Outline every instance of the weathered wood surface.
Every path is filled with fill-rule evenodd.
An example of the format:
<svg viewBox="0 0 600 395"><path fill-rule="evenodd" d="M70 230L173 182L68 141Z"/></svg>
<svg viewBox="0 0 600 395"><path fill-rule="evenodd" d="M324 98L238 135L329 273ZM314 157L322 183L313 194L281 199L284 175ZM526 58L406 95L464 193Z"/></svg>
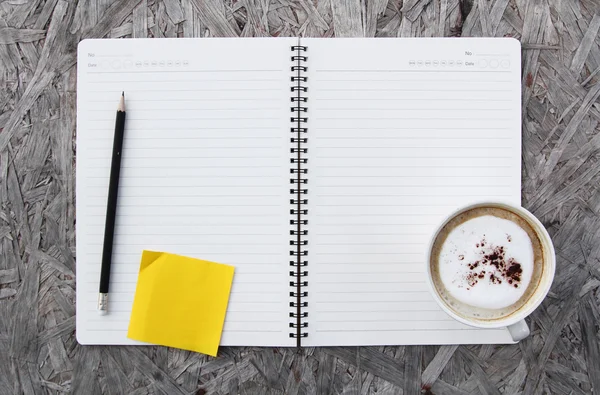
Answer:
<svg viewBox="0 0 600 395"><path fill-rule="evenodd" d="M600 296L600 166L598 162L600 151L600 2L596 0L205 0L80 0L0 0L0 251L0 394L117 394L276 393L495 394L587 394L600 392L599 306ZM219 358L159 347L80 347L75 340L74 176L76 81L76 44L85 37L300 36L514 36L523 43L523 203L541 219L553 236L558 258L558 270L551 294L530 320L532 336L516 346L379 347L306 349L221 348Z"/></svg>

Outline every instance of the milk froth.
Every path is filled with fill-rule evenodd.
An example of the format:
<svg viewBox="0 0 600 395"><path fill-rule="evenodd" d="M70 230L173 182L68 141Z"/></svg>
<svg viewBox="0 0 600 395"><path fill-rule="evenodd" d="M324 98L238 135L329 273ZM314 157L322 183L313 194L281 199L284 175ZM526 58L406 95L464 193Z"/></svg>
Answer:
<svg viewBox="0 0 600 395"><path fill-rule="evenodd" d="M429 262L432 280L438 294L450 308L463 317L481 320L494 320L506 317L520 310L535 292L542 278L544 263L544 251L539 237L528 221L512 211L498 207L476 207L461 213L449 220L438 233L433 243Z"/></svg>
<svg viewBox="0 0 600 395"><path fill-rule="evenodd" d="M486 215L471 219L459 225L449 233L441 249L439 257L439 276L450 296L466 304L487 309L502 309L514 304L523 296L531 280L534 258L532 243L528 235L520 226L509 220L490 215Z"/></svg>

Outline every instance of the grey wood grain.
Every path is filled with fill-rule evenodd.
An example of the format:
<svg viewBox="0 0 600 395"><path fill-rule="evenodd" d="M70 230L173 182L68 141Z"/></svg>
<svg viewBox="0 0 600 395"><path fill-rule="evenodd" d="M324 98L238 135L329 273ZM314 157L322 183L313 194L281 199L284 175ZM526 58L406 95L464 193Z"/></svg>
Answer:
<svg viewBox="0 0 600 395"><path fill-rule="evenodd" d="M403 393L407 395L418 395L421 391L421 363L423 351L423 346L408 347L406 348L405 355L406 361L404 367L404 378ZM413 363L417 361L420 363Z"/></svg>
<svg viewBox="0 0 600 395"><path fill-rule="evenodd" d="M148 27L147 4L147 0L142 0L133 10L132 19L133 17L133 21L132 38L146 38L147 36Z"/></svg>
<svg viewBox="0 0 600 395"><path fill-rule="evenodd" d="M407 394L588 394L600 391L600 186L600 3L595 0L348 0L132 0L20 0L0 2L0 161L0 394L256 394L367 394L374 393ZM317 37L347 36L388 37L433 36L511 36L520 40L523 48L523 203L547 226L556 246L558 271L549 297L530 318L532 335L517 345L500 346L380 347L287 349L283 348L220 348L218 358L161 347L81 347L75 339L75 200L76 46L81 39L104 37L143 37L296 36Z"/></svg>
<svg viewBox="0 0 600 395"><path fill-rule="evenodd" d="M37 29L18 29L7 27L3 28L0 28L0 44L28 43L29 42L39 41L45 37L45 31Z"/></svg>
<svg viewBox="0 0 600 395"><path fill-rule="evenodd" d="M211 32L212 35L218 37L235 37L240 35L239 29L236 25L232 25L227 19L225 6L222 2L215 0L207 0L203 1L197 0L192 0L192 4L195 5L200 17Z"/></svg>
<svg viewBox="0 0 600 395"><path fill-rule="evenodd" d="M439 347L435 356L431 362L427 366L422 375L421 380L423 386L431 386L435 383L439 376L453 356L458 347L456 344L451 346L443 346Z"/></svg>
<svg viewBox="0 0 600 395"><path fill-rule="evenodd" d="M166 12L173 24L177 24L181 23L185 18L184 18L182 6L179 0L164 0L164 4L166 9Z"/></svg>

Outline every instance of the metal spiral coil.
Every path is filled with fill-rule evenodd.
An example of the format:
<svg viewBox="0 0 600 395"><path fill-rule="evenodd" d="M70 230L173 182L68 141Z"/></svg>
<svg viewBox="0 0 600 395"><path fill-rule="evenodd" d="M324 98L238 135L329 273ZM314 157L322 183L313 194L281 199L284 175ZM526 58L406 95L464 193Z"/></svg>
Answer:
<svg viewBox="0 0 600 395"><path fill-rule="evenodd" d="M292 136L290 140L290 175L290 193L291 197L290 203L293 207L290 211L290 256L294 258L290 259L290 267L294 268L289 272L290 280L289 285L291 289L289 295L291 299L289 306L294 309L289 313L289 317L294 319L289 323L289 328L295 329L289 333L289 338L297 338L297 346L301 347L301 339L307 337L308 333L302 330L308 327L308 313L301 310L309 305L302 299L308 297L308 291L303 290L308 286L307 276L309 272L305 269L308 264L306 258L308 254L308 242L307 238L308 230L303 228L308 225L308 220L304 218L308 213L307 205L309 200L302 196L308 194L308 170L304 166L309 160L305 157L309 150L306 146L308 142L307 129L304 124L308 123L308 109L306 105L308 98L302 95L308 92L308 87L304 84L308 82L308 77L304 74L309 69L304 64L308 60L306 46L292 46L291 67L292 76L290 78L291 85L290 89L292 106L290 108L292 115L290 119L291 124L290 132Z"/></svg>

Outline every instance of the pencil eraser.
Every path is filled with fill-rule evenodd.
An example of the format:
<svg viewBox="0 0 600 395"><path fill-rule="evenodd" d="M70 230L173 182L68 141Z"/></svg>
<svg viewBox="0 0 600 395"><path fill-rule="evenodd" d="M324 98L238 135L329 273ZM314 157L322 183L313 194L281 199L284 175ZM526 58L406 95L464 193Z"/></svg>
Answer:
<svg viewBox="0 0 600 395"><path fill-rule="evenodd" d="M101 316L107 315L107 311L105 310L98 310L98 314Z"/></svg>

